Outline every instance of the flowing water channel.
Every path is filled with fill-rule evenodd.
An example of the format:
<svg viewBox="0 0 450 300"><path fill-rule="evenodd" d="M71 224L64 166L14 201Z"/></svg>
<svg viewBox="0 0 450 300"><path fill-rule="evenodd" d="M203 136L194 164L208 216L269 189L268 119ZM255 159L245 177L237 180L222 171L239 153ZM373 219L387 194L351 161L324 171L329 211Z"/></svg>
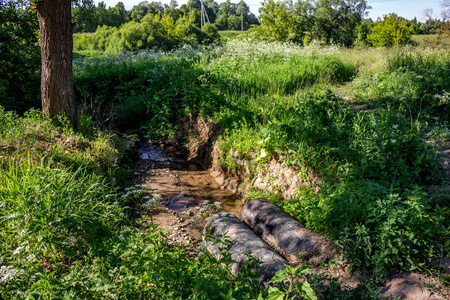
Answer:
<svg viewBox="0 0 450 300"><path fill-rule="evenodd" d="M233 214L238 217L241 210L244 205L244 201L236 197L233 192L219 185L207 170L203 169L200 165L194 163L188 162L165 150L164 145L152 144L146 144L139 149L140 160L136 164L135 170L144 180L147 185L151 188L153 193L160 194L163 202L169 209L177 211L183 211L196 206L206 200L211 203L220 202L223 211Z"/></svg>

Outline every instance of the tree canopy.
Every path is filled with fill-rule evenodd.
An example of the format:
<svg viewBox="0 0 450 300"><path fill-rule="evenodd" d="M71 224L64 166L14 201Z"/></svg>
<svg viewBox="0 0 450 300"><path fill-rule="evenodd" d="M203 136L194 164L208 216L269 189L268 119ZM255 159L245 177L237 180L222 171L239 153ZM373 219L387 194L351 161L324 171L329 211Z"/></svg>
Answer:
<svg viewBox="0 0 450 300"><path fill-rule="evenodd" d="M411 29L407 25L407 21L401 18L394 13L384 16L383 20L379 19L375 24L370 35L368 35L368 39L371 44L376 47L381 46L386 46L401 45L406 44L410 42L411 34Z"/></svg>

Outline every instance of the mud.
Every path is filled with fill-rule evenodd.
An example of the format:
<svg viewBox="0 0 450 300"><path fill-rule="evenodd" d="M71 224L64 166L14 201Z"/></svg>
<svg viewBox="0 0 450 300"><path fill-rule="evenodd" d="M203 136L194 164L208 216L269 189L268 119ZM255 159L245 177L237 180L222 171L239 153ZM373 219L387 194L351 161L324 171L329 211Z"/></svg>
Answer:
<svg viewBox="0 0 450 300"><path fill-rule="evenodd" d="M167 152L174 149L168 147L168 151L164 150L164 145L147 143L142 145L138 150L140 159L136 164L135 171L135 175L142 176L146 185L151 188L152 193L158 194L162 196L161 201L168 209L181 212L197 206L206 200L212 203L217 202L221 203L222 211L238 216L244 204L243 200L237 198L233 192L218 184L208 171L204 169L200 165L180 159L176 154Z"/></svg>

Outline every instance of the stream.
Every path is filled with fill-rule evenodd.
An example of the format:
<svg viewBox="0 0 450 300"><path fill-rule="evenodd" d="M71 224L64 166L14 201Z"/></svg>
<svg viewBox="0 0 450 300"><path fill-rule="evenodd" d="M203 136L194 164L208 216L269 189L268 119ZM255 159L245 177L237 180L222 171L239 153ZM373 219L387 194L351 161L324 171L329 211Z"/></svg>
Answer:
<svg viewBox="0 0 450 300"><path fill-rule="evenodd" d="M142 177L144 183L152 189L152 193L160 194L162 202L168 209L179 212L187 210L198 205L207 199L209 203L220 202L222 207L222 211L233 214L238 217L242 208L245 204L243 200L236 197L233 192L218 184L213 177L209 174L208 170L203 169L200 165L183 160L176 156L170 147L166 147L162 144L155 144L147 143L138 149L140 158L135 167L135 175Z"/></svg>

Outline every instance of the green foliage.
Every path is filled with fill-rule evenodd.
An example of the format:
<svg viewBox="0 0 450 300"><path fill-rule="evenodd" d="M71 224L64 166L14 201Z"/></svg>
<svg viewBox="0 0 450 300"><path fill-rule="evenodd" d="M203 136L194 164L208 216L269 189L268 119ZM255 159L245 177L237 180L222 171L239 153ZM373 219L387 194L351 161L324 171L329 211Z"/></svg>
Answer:
<svg viewBox="0 0 450 300"><path fill-rule="evenodd" d="M295 287L295 289L301 297L307 300L317 300L316 294L309 283L305 278L305 280L294 285L294 278L299 275L307 273L310 269L310 266L300 265L293 267L286 265L286 268L278 271L269 283L276 283L274 284L284 285L286 280L288 287L283 287L284 291L280 290L279 286L273 286L269 287L269 294L267 298L273 300L293 299L296 297L289 298Z"/></svg>
<svg viewBox="0 0 450 300"><path fill-rule="evenodd" d="M89 128L91 137L87 138L74 132L66 118L59 117L53 121L39 111L31 110L27 112L20 118L16 115L10 112L6 112L0 106L0 155L5 164L11 162L29 159L35 163L39 162L45 152L45 161L50 161L55 167L70 168L85 168L90 172L94 172L105 171L112 176L117 172L121 172L116 165L120 157L114 141L111 136L95 132L93 128ZM62 127L56 128L53 122L59 122Z"/></svg>
<svg viewBox="0 0 450 300"><path fill-rule="evenodd" d="M368 35L368 40L373 46L378 47L390 47L396 45L404 45L410 43L412 34L410 29L407 25L407 21L398 17L395 13L392 13L383 17L383 21L379 20L376 22L372 28L372 31L370 35Z"/></svg>
<svg viewBox="0 0 450 300"><path fill-rule="evenodd" d="M113 7L106 8L106 5L103 1L99 2L97 8L92 0L83 0L81 4L72 8L72 17L75 24L74 28L74 32L80 33L81 32L94 32L97 27L107 26L118 27L127 22L128 14L123 3L119 2Z"/></svg>
<svg viewBox="0 0 450 300"><path fill-rule="evenodd" d="M31 12L11 7L6 5L0 7L0 104L8 110L14 110L19 113L23 113L30 108L36 108L40 106L40 49L38 39L38 29L37 20L33 20L29 22L20 20L30 19L34 17Z"/></svg>
<svg viewBox="0 0 450 300"><path fill-rule="evenodd" d="M206 34L204 33L197 27L188 21L184 19L179 19L176 23L176 28L175 30L176 34L180 39L189 43L201 43L201 41L205 38ZM213 27L209 27L208 31L213 31L214 29Z"/></svg>
<svg viewBox="0 0 450 300"><path fill-rule="evenodd" d="M327 230L338 240L340 245L345 251L345 256L354 266L371 269L378 276L385 274L386 270L390 268L406 270L413 270L422 266L438 253L443 251L442 245L448 234L444 225L445 215L431 211L430 202L427 195L416 187L400 192L370 180L360 180L348 182L336 187L323 187L317 195L306 191L301 194L299 200L286 203L284 207L293 213L297 212L302 220L311 228L322 231Z"/></svg>
<svg viewBox="0 0 450 300"><path fill-rule="evenodd" d="M350 79L354 71L354 67L344 63L334 56L336 48L319 49L318 45L310 45L309 47L299 48L293 43L275 43L232 40L225 45L225 52L219 57L211 62L207 69L211 71L219 82L233 94L237 94L253 96L270 95L276 94L281 95L293 95L300 89L312 86L318 83L328 83L343 82Z"/></svg>
<svg viewBox="0 0 450 300"><path fill-rule="evenodd" d="M300 0L295 3L296 14L298 15L300 24L302 24L303 28L311 34L314 39L328 43L334 43L349 46L353 44L355 28L360 24L367 13L366 11L371 8L368 4L366 0L359 0L355 1L349 0L317 0L307 1Z"/></svg>
<svg viewBox="0 0 450 300"><path fill-rule="evenodd" d="M133 21L124 24L119 28L106 26L98 27L94 34L90 36L86 35L82 35L74 37L74 49L79 50L93 49L96 50L105 50L111 53L117 53L121 51L134 51L144 49L151 49L156 48L160 50L170 50L187 43L193 44L212 43L218 39L218 34L217 29L214 25L206 24L203 31L194 25L186 18L180 18L175 22L170 15L151 14L150 13L141 18L139 22Z"/></svg>
<svg viewBox="0 0 450 300"><path fill-rule="evenodd" d="M230 271L224 268L215 259L208 255L192 260L183 248L170 245L165 236L154 228L150 228L145 232L125 226L131 212L126 204L144 197L142 191L131 189L122 196L101 177L89 175L80 170L75 171L52 169L46 165L34 166L26 163L16 167L10 166L8 171L0 175L0 196L2 225L0 254L3 263L0 285L2 298L38 297L43 296L100 299L114 297L131 299L155 297L162 299L185 298L197 293L198 299L222 299L224 295L233 296L239 299L255 299L260 292L255 281L244 277L233 280Z"/></svg>
<svg viewBox="0 0 450 300"><path fill-rule="evenodd" d="M103 27L98 27L94 34L90 37L85 36L87 35L81 36L84 40L82 44L79 45L79 48L75 48L76 50L89 49L105 50L109 47L109 42L113 34L117 34L118 30L117 28L105 26L101 26ZM77 45L76 38L73 44ZM82 47L85 45L86 49Z"/></svg>
<svg viewBox="0 0 450 300"><path fill-rule="evenodd" d="M214 24L206 23L202 29L203 33L204 32L208 38L208 42L210 43L218 41L220 38L217 28Z"/></svg>
<svg viewBox="0 0 450 300"><path fill-rule="evenodd" d="M291 10L289 10L285 3L278 1L276 2L272 0L265 0L263 6L259 9L260 15L260 26L254 28L258 38L263 40L282 41L290 41L300 43L302 42L303 34L303 28L301 28L297 18Z"/></svg>
<svg viewBox="0 0 450 300"><path fill-rule="evenodd" d="M372 101L377 100L381 100L391 106L398 108L403 112L409 115L413 112L416 113L425 108L432 108L437 110L441 114L448 114L446 93L450 88L449 81L446 79L450 76L449 69L450 64L448 52L442 49L424 49L401 48L392 50L388 56L386 69L374 74L369 74L359 77L352 83L353 93L358 100Z"/></svg>
<svg viewBox="0 0 450 300"><path fill-rule="evenodd" d="M164 27L160 22L154 21L150 18L144 18L140 24L133 21L125 24L114 34L113 34L108 42L108 46L107 50L118 52L122 50L129 50L134 51L142 49L149 49L156 47L165 50L170 47L170 42L167 37L167 34Z"/></svg>
<svg viewBox="0 0 450 300"><path fill-rule="evenodd" d="M123 130L137 130L144 135L149 137L174 133L177 120L188 113L212 112L215 102L219 101L214 93L201 83L201 76L205 72L192 65L192 60L197 60L202 53L188 46L182 50L169 54L154 52L135 54L130 53L108 56L101 59L95 57L81 59L74 64L74 81L80 97L86 99L84 106L92 113L101 110L104 114L95 114L95 121L107 126L115 126ZM109 118L115 111L118 116ZM109 120L107 124L104 120Z"/></svg>
<svg viewBox="0 0 450 300"><path fill-rule="evenodd" d="M363 21L361 24L356 27L355 32L355 41L356 45L364 45L368 44L368 35L369 35L371 31L370 27L368 23Z"/></svg>
<svg viewBox="0 0 450 300"><path fill-rule="evenodd" d="M102 161L87 145L88 141L75 134L64 119L58 120L63 126L59 127L37 112L32 111L25 117L18 117L0 107L0 263L0 295L2 299L25 298L32 299L49 297L58 298L104 299L109 298L139 299L144 298L171 299L182 299L195 296L199 299L222 299L226 297L240 299L256 299L261 293L259 283L252 279L245 270L242 276L235 279L228 268L222 267L222 263L230 263L228 255L218 262L208 254L196 257L181 246L170 244L165 235L153 226L146 228L148 224L144 219L139 224L145 231L130 226L130 219L144 212L150 212L155 199L150 199L139 186L126 188L122 193L116 184L124 174L110 170L106 172L92 169L83 159L84 155L93 158L97 165ZM73 142L84 144L65 148L65 144ZM36 151L40 143L48 147L47 151L40 149ZM67 160L58 161L58 155L66 155ZM92 143L103 143L98 136ZM46 143L58 143L55 148ZM108 149L97 149L102 153Z"/></svg>

